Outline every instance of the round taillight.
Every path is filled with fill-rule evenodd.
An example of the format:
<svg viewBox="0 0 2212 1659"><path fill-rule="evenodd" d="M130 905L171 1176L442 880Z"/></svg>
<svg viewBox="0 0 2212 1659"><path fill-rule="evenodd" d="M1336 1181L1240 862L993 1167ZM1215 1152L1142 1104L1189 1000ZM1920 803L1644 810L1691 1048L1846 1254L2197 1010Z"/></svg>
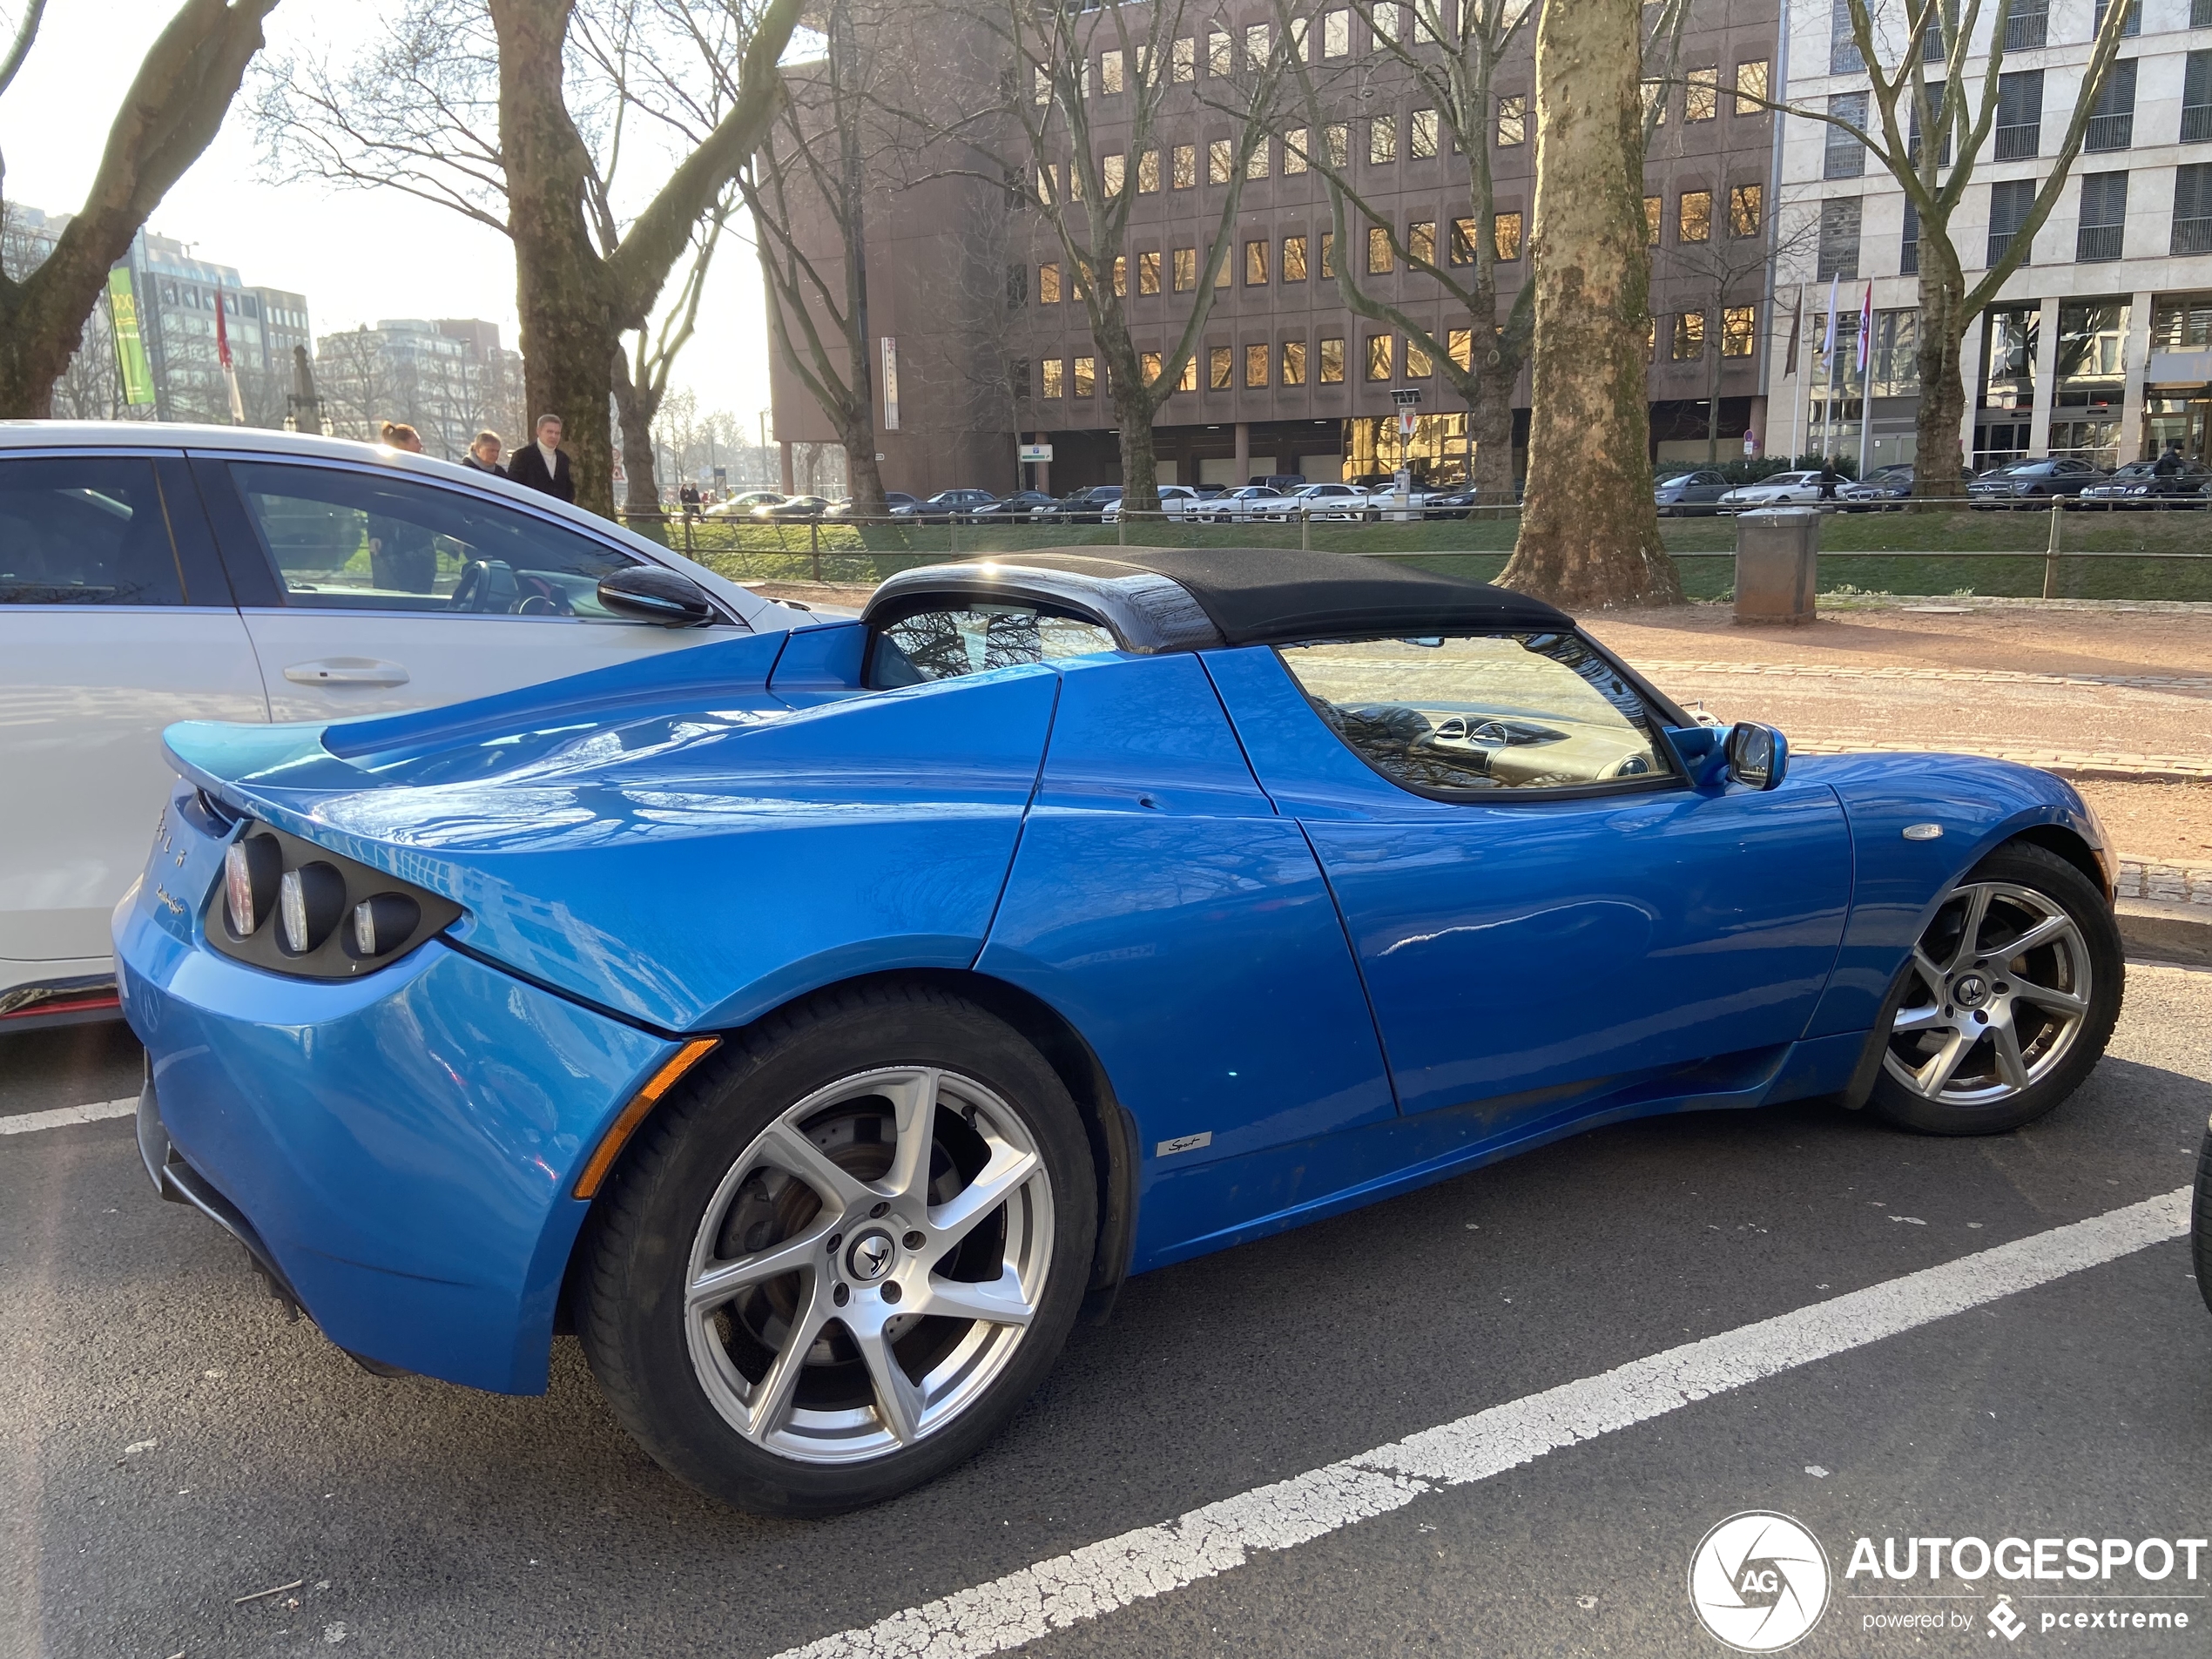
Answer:
<svg viewBox="0 0 2212 1659"><path fill-rule="evenodd" d="M421 923L421 913L418 901L400 893L380 894L354 906L352 914L351 954L369 960L394 950L408 941Z"/></svg>
<svg viewBox="0 0 2212 1659"><path fill-rule="evenodd" d="M242 940L252 935L269 915L277 899L281 874L282 853L275 839L266 835L251 835L233 842L225 853L226 918L233 935Z"/></svg>
<svg viewBox="0 0 2212 1659"><path fill-rule="evenodd" d="M291 954L302 955L319 948L330 936L345 910L345 878L334 866L317 860L283 873L279 895L281 945Z"/></svg>

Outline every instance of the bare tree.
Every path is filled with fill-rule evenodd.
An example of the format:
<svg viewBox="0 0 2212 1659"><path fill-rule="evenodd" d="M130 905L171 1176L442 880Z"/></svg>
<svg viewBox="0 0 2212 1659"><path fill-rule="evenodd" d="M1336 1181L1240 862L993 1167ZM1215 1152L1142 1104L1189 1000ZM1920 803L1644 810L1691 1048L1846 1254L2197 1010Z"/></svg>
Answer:
<svg viewBox="0 0 2212 1659"><path fill-rule="evenodd" d="M2030 253L2034 238L2062 192L2109 75L2133 6L2125 0L2107 6L2060 149L2011 235L1971 287L1952 233L1952 221L1989 145L2004 98L2013 0L1998 0L1986 12L1982 0L1882 0L1878 17L1865 0L1846 0L1852 44L1869 78L1869 114L1860 120L1829 104L1777 103L1769 107L1825 124L1865 147L1903 190L1919 223L1919 373L1914 494L1925 498L1958 496L1963 464L1959 435L1966 408L1962 353L1966 331Z"/></svg>
<svg viewBox="0 0 2212 1659"><path fill-rule="evenodd" d="M44 260L19 279L0 274L0 417L47 418L52 411L54 388L84 337L85 325L105 289L109 268L124 257L154 207L213 138L252 60L264 44L262 22L277 0L186 0L150 47L124 98L84 206L69 220ZM34 41L44 4L33 0L0 67L0 93L20 71Z"/></svg>
<svg viewBox="0 0 2212 1659"><path fill-rule="evenodd" d="M279 65L263 86L258 110L264 142L280 172L344 185L391 186L455 210L514 241L527 395L531 408L567 413L581 504L612 513L611 424L597 415L610 406L623 334L646 329L674 268L698 246L697 226L712 213L783 100L777 64L802 10L800 0L771 0L725 13L743 26L721 46L738 64L733 75L704 74L700 104L711 117L639 210L625 219L616 211L624 113L636 107L626 71L670 43L638 37L648 18L640 0L604 0L588 11L575 0L409 0L376 48L341 71L319 62ZM585 71L573 90L566 78L572 64Z"/></svg>
<svg viewBox="0 0 2212 1659"><path fill-rule="evenodd" d="M1642 199L1642 164L1652 118L1643 107L1640 0L1577 0L1543 7L1535 45L1536 162L1529 284L1534 288L1532 401L1526 509L1503 583L1571 605L1675 603L1683 597L1678 573L1661 542L1650 482L1646 340L1650 272Z"/></svg>

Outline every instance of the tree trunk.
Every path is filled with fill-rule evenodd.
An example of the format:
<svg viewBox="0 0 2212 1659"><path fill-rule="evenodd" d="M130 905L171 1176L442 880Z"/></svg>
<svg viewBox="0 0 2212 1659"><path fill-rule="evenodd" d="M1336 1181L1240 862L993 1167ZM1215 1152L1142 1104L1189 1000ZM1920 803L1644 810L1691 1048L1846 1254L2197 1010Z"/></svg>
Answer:
<svg viewBox="0 0 2212 1659"><path fill-rule="evenodd" d="M621 438L621 452L627 488L624 506L624 523L635 533L665 543L667 536L657 475L651 427L660 399L650 391L637 387L628 372L628 365L617 356L610 371Z"/></svg>
<svg viewBox="0 0 2212 1659"><path fill-rule="evenodd" d="M1956 497L1963 493L1960 433L1966 408L1966 393L1962 374L1963 337L1973 320L1960 314L1965 284L1954 261L1944 260L1939 245L1924 236L1919 287L1920 309L1917 356L1920 395L1917 411L1913 496L1925 498Z"/></svg>
<svg viewBox="0 0 2212 1659"><path fill-rule="evenodd" d="M1159 508L1157 452L1153 426L1154 407L1150 400L1142 395L1128 395L1117 394L1114 400L1120 443L1122 484L1121 509L1123 513L1158 513Z"/></svg>
<svg viewBox="0 0 2212 1659"><path fill-rule="evenodd" d="M1474 444L1469 482L1475 488L1479 502L1502 504L1513 500L1513 392L1518 378L1519 361L1507 361L1502 350L1494 350L1476 361L1478 377L1468 401L1468 432Z"/></svg>
<svg viewBox="0 0 2212 1659"><path fill-rule="evenodd" d="M1536 37L1537 153L1531 253L1534 301L1532 409L1526 509L1514 556L1501 579L1504 584L1570 606L1680 603L1680 578L1660 539L1650 482L1646 350L1649 269L1642 198L1643 151L1638 0L1577 0L1543 8Z"/></svg>
<svg viewBox="0 0 2212 1659"><path fill-rule="evenodd" d="M884 489L875 447L875 431L870 408L863 402L856 410L847 408L840 424L840 438L847 457L847 487L854 514L864 516L883 515L886 511Z"/></svg>

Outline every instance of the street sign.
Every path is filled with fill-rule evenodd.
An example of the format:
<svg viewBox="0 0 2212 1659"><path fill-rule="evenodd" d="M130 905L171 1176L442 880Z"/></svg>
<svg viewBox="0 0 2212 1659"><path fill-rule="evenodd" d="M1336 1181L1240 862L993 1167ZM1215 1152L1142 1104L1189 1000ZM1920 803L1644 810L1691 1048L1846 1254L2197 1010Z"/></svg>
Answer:
<svg viewBox="0 0 2212 1659"><path fill-rule="evenodd" d="M1756 459L1759 452L1759 441L1755 432L1746 429L1743 440L1743 453L1746 459Z"/></svg>
<svg viewBox="0 0 2212 1659"><path fill-rule="evenodd" d="M1419 407L1423 400L1420 388L1393 388L1391 395L1394 404L1402 410Z"/></svg>
<svg viewBox="0 0 2212 1659"><path fill-rule="evenodd" d="M1049 463L1054 458L1053 445L1047 443L1023 443L1019 446L1019 461L1023 463Z"/></svg>

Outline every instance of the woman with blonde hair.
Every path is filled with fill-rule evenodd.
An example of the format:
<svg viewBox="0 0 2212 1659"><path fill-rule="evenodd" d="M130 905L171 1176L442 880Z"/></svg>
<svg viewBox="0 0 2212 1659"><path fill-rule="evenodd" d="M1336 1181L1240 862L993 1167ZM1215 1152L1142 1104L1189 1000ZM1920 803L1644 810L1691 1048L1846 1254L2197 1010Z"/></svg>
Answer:
<svg viewBox="0 0 2212 1659"><path fill-rule="evenodd" d="M505 477L505 470L500 463L504 442L499 434L487 429L477 433L459 462L462 467Z"/></svg>

